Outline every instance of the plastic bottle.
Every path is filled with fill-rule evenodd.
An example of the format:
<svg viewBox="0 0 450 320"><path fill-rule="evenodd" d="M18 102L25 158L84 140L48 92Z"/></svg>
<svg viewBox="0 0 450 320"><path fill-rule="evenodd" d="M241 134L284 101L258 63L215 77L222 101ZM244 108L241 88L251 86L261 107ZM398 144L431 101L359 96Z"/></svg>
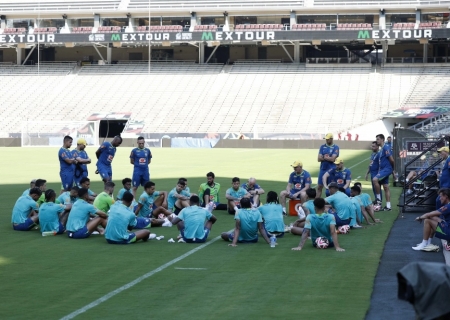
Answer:
<svg viewBox="0 0 450 320"><path fill-rule="evenodd" d="M56 235L56 232L54 231L44 231L46 232L42 232L42 236L44 237L48 236L52 236Z"/></svg>
<svg viewBox="0 0 450 320"><path fill-rule="evenodd" d="M274 248L276 245L277 239L275 235L276 234L272 234L272 236L270 238L270 247Z"/></svg>

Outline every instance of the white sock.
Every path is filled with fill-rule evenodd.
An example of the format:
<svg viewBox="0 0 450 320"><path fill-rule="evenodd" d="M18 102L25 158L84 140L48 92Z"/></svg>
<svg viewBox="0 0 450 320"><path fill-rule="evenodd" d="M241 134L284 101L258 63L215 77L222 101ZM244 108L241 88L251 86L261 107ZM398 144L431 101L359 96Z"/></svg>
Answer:
<svg viewBox="0 0 450 320"><path fill-rule="evenodd" d="M386 202L386 206L387 208L391 208L391 203L390 202Z"/></svg>
<svg viewBox="0 0 450 320"><path fill-rule="evenodd" d="M237 206L233 206L235 207L233 208L236 213L238 211L238 207Z"/></svg>
<svg viewBox="0 0 450 320"><path fill-rule="evenodd" d="M423 240L421 244L419 245L421 246L425 246L429 243L428 242L427 240Z"/></svg>
<svg viewBox="0 0 450 320"><path fill-rule="evenodd" d="M432 238L429 238L427 241L427 245L431 244L432 240Z"/></svg>
<svg viewBox="0 0 450 320"><path fill-rule="evenodd" d="M406 179L407 184L409 181L409 179Z"/></svg>
<svg viewBox="0 0 450 320"><path fill-rule="evenodd" d="M285 212L286 214L286 208L284 207L282 209L284 214Z"/></svg>
<svg viewBox="0 0 450 320"><path fill-rule="evenodd" d="M377 200L380 200L381 202L381 194L377 194L376 196Z"/></svg>

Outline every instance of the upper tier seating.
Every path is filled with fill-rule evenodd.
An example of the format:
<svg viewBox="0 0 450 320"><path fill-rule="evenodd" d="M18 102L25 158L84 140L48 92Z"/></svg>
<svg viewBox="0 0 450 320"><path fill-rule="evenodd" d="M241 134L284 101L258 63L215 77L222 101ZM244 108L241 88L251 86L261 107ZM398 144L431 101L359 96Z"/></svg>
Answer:
<svg viewBox="0 0 450 320"><path fill-rule="evenodd" d="M295 24L291 26L291 30L302 30L315 31L326 30L326 24Z"/></svg>
<svg viewBox="0 0 450 320"><path fill-rule="evenodd" d="M372 30L372 25L369 23L349 23L346 23L342 24L338 24L336 28L338 30Z"/></svg>
<svg viewBox="0 0 450 320"><path fill-rule="evenodd" d="M284 29L284 26L281 24L240 24L235 26L235 31L271 31L280 30L280 31Z"/></svg>

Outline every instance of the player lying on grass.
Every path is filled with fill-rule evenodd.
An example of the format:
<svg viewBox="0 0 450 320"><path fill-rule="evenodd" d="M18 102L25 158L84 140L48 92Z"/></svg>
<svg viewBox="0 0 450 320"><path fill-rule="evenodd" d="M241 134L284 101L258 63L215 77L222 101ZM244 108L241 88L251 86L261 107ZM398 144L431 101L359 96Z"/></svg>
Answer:
<svg viewBox="0 0 450 320"><path fill-rule="evenodd" d="M414 250L437 251L440 247L430 244L434 234L438 238L450 241L450 189L446 188L443 188L438 191L439 200L443 205L440 209L430 212L424 214L416 218L415 220L420 222L424 221L423 234L423 241L416 246L411 248Z"/></svg>
<svg viewBox="0 0 450 320"><path fill-rule="evenodd" d="M284 226L282 206L279 204L278 195L275 191L269 191L266 198L266 204L258 208L263 218L263 226L269 238L274 234L278 238L284 237Z"/></svg>
<svg viewBox="0 0 450 320"><path fill-rule="evenodd" d="M310 214L306 217L305 226L303 230L303 234L298 247L292 248L292 250L301 251L305 243L310 235L314 247L316 244L316 239L319 237L324 237L328 239L329 243L328 247L335 247L336 251L346 251L339 246L337 233L336 232L336 223L335 216L331 214L325 213L325 200L321 198L314 199L315 214Z"/></svg>
<svg viewBox="0 0 450 320"><path fill-rule="evenodd" d="M45 191L45 202L40 206L39 215L39 220L40 228L41 232L53 232L56 234L62 234L65 232L65 228L67 221L72 205L72 203L66 203L64 202L60 204L55 203L56 196L56 192L51 189Z"/></svg>
<svg viewBox="0 0 450 320"><path fill-rule="evenodd" d="M240 186L240 180L238 177L234 177L233 179L232 177L232 187L230 187L226 192L227 206L228 213L234 215L236 211L240 208L240 200L245 197L246 198L250 198L251 194L245 189L241 187Z"/></svg>
<svg viewBox="0 0 450 320"><path fill-rule="evenodd" d="M286 230L295 235L302 235L303 233L303 229L305 224L306 216L310 214L315 214L314 204L313 202L316 197L316 190L311 188L306 190L307 200L307 201L302 204L302 209L304 213L304 216L300 218L293 223L291 227L287 227L289 228Z"/></svg>
<svg viewBox="0 0 450 320"><path fill-rule="evenodd" d="M213 207L217 210L227 210L227 204L221 204L219 195L220 191L220 184L215 182L215 174L212 172L208 172L206 176L207 178L207 182L200 185L198 193L199 197L203 207L207 207L210 206L209 203L213 203Z"/></svg>
<svg viewBox="0 0 450 320"><path fill-rule="evenodd" d="M173 226L170 222L172 213L166 209L167 205L167 191L155 191L155 183L149 180L144 187L144 191L138 200L138 204L136 208L135 214L139 217L150 218L156 218L152 222L161 226ZM158 219L160 213L167 218Z"/></svg>
<svg viewBox="0 0 450 320"><path fill-rule="evenodd" d="M222 239L226 241L233 241L229 246L236 247L238 242L241 243L256 243L258 240L258 231L269 245L270 241L264 229L263 223L262 216L259 210L251 207L251 203L249 198L242 198L240 201L241 209L239 209L235 215L235 228L234 232L221 234Z"/></svg>
<svg viewBox="0 0 450 320"><path fill-rule="evenodd" d="M43 192L37 187L31 189L28 195L19 197L14 206L12 211L12 215L11 222L14 230L19 231L28 231L30 230L39 223L38 213L38 206L36 202Z"/></svg>
<svg viewBox="0 0 450 320"><path fill-rule="evenodd" d="M185 190L186 186L186 185L185 181L181 180L180 179L177 183L176 187L171 190L168 195L168 210L173 212L177 214L184 208L189 206L189 200L191 196L190 193Z"/></svg>
<svg viewBox="0 0 450 320"><path fill-rule="evenodd" d="M108 243L113 244L130 244L140 240L147 241L150 236L150 231L145 229L132 232L128 232L135 228L139 228L138 219L146 219L144 218L136 218L136 216L130 208L131 205L134 198L130 192L123 193L122 202L111 206L107 224L105 231L105 238Z"/></svg>
<svg viewBox="0 0 450 320"><path fill-rule="evenodd" d="M213 224L216 222L217 218L204 208L200 207L199 204L200 200L198 196L191 196L189 202L190 206L185 208L181 210L177 217L172 220L172 224L176 224L184 241L188 243L201 243L205 242L211 230Z"/></svg>
<svg viewBox="0 0 450 320"><path fill-rule="evenodd" d="M94 231L98 231L101 235L105 231L97 227L101 226L105 229L107 222L107 215L93 206L93 205L88 203L88 190L84 188L80 188L78 194L79 198L72 206L71 212L70 212L66 227L69 238L78 239L88 238Z"/></svg>

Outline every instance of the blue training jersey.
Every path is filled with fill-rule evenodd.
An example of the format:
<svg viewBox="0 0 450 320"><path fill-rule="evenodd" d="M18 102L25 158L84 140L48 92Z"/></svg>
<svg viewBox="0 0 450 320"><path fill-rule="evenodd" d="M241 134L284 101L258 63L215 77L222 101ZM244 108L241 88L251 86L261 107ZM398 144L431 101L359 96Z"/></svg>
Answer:
<svg viewBox="0 0 450 320"><path fill-rule="evenodd" d="M309 173L305 170L303 170L300 174L296 174L296 172L295 171L290 174L288 183L290 183L292 188L290 193L295 192L297 192L304 188L306 184L311 184L311 177Z"/></svg>
<svg viewBox="0 0 450 320"><path fill-rule="evenodd" d="M373 176L377 175L379 171L379 156L380 156L379 152L373 152L370 157L369 170L370 174Z"/></svg>
<svg viewBox="0 0 450 320"><path fill-rule="evenodd" d="M439 179L440 187L443 188L449 188L450 186L450 155L444 162L441 175Z"/></svg>
<svg viewBox="0 0 450 320"><path fill-rule="evenodd" d="M152 157L152 155L150 149L146 148L141 149L139 148L135 148L131 151L130 158L134 160L134 169L137 170L144 171L148 170L148 166Z"/></svg>
<svg viewBox="0 0 450 320"><path fill-rule="evenodd" d="M69 172L67 173L73 172L74 169L72 164L67 163L65 160L68 159L72 159L72 152L68 149L61 147L58 153L58 156L60 164L60 171L63 172Z"/></svg>
<svg viewBox="0 0 450 320"><path fill-rule="evenodd" d="M87 159L89 158L87 154L84 150L82 151L76 149L72 151L72 156L75 160L78 156L79 157L83 159ZM87 176L88 171L87 166L87 164L83 163L78 163L78 164L74 166L75 171L78 167L81 171L81 173L85 172L87 174L83 176ZM79 175L82 176L84 175Z"/></svg>
<svg viewBox="0 0 450 320"><path fill-rule="evenodd" d="M101 152L97 162L97 166L108 167L110 167L116 152L116 148L112 146L113 145L109 142L103 142L99 149L100 151Z"/></svg>
<svg viewBox="0 0 450 320"><path fill-rule="evenodd" d="M329 155L330 157L334 156L339 157L339 148L338 146L333 144L334 145L329 146L325 144L320 147L319 151L319 155L326 156L324 155ZM320 170L326 171L335 167L336 166L333 162L327 161L322 161L320 165Z"/></svg>
<svg viewBox="0 0 450 320"><path fill-rule="evenodd" d="M347 180L351 180L351 173L349 169L345 168L341 169L343 170L339 170L336 168L326 171L328 172L330 176L331 182L335 182L337 183L339 187L344 187L347 182Z"/></svg>
<svg viewBox="0 0 450 320"><path fill-rule="evenodd" d="M379 152L380 153L379 158L379 170L388 169L392 170L392 166L390 162L389 161L389 157L392 156L392 150L385 144L381 149Z"/></svg>

